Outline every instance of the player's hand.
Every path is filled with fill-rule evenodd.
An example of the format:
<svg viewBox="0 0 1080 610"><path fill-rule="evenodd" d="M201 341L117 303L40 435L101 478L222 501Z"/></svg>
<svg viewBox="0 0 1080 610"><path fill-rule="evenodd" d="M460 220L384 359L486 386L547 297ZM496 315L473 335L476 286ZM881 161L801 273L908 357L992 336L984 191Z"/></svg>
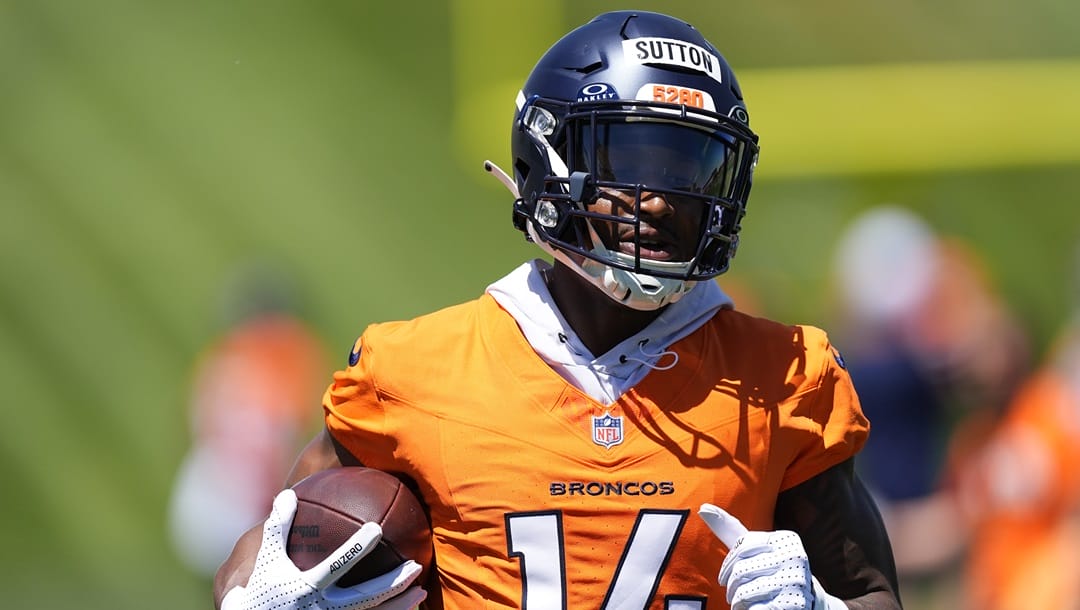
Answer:
<svg viewBox="0 0 1080 610"><path fill-rule="evenodd" d="M701 506L698 514L729 551L721 567L718 582L727 588L727 600L733 610L846 610L846 605L839 599L826 593L811 573L807 554L799 535L792 531L750 531L737 519L719 507L706 503Z"/></svg>
<svg viewBox="0 0 1080 610"><path fill-rule="evenodd" d="M253 572L246 586L232 588L221 601L221 610L285 610L297 608L308 608L324 610L411 610L426 598L426 592L418 586L410 586L420 574L421 566L414 561L407 561L391 572L347 588L336 586L335 581L374 549L383 534L378 523L367 523L321 563L305 571L298 569L286 553L287 534L298 506L294 490L286 489L275 498L272 512L264 523L262 543L258 552ZM336 561L347 556L344 561L336 565ZM358 547L359 552L347 552Z"/></svg>

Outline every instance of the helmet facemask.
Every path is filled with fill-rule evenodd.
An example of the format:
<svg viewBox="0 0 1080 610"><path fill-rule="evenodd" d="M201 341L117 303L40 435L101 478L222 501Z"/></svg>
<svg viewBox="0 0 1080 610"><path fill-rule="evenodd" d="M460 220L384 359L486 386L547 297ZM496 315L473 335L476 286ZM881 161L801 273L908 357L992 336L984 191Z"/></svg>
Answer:
<svg viewBox="0 0 1080 610"><path fill-rule="evenodd" d="M579 104L536 97L520 110L521 124L543 159L545 174L540 192L523 193L515 212L532 240L616 300L634 309L651 310L676 301L699 281L724 273L735 251L757 149L754 135L740 123L713 112L679 105L642 101L597 101ZM643 210L643 201L660 196L681 214L695 216L696 234L691 238L679 235L679 239ZM612 201L609 212L598 211L597 200Z"/></svg>

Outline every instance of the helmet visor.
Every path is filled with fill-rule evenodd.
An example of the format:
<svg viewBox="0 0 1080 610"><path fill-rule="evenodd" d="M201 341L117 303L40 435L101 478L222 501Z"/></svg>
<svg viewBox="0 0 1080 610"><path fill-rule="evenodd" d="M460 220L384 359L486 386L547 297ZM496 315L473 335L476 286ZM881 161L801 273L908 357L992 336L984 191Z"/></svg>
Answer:
<svg viewBox="0 0 1080 610"><path fill-rule="evenodd" d="M742 161L741 146L736 138L726 132L667 120L636 117L623 117L609 120L594 116L592 120L578 121L570 142L575 143L567 161L571 171L583 171L592 175L598 186L608 186L616 188L640 188L645 191L677 194L682 193L719 198L733 197L734 180Z"/></svg>

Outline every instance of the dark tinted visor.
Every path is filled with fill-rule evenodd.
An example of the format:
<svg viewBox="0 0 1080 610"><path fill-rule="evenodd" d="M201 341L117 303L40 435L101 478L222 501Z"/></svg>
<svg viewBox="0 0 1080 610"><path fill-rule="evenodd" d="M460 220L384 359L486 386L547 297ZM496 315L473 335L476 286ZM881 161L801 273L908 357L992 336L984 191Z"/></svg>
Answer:
<svg viewBox="0 0 1080 610"><path fill-rule="evenodd" d="M740 163L742 146L737 144L734 137L721 131L712 131L664 120L645 119L636 117L631 119L580 121L576 126L572 140L574 147L567 160L571 170L589 172L599 183L609 182L621 185L641 185L644 190L681 191L715 197L730 197L734 176Z"/></svg>

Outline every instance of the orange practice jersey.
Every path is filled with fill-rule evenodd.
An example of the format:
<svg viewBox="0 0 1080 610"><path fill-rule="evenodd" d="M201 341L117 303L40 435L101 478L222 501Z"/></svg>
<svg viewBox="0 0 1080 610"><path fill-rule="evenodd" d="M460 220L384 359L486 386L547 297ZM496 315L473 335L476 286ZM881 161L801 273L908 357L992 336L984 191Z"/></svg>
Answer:
<svg viewBox="0 0 1080 610"><path fill-rule="evenodd" d="M361 355L355 364L337 374L324 399L327 425L333 436L368 466L402 474L415 480L430 511L443 604L453 610L524 608L531 610L590 609L692 610L728 608L716 579L726 551L695 513L702 502L718 503L753 529L771 529L777 494L854 455L869 432L848 375L822 331L811 327L785 326L727 309L670 348L679 354L677 367L654 371L611 406L599 404L565 381L537 356L510 316L487 294L479 299L407 322L371 325L356 344Z"/></svg>

